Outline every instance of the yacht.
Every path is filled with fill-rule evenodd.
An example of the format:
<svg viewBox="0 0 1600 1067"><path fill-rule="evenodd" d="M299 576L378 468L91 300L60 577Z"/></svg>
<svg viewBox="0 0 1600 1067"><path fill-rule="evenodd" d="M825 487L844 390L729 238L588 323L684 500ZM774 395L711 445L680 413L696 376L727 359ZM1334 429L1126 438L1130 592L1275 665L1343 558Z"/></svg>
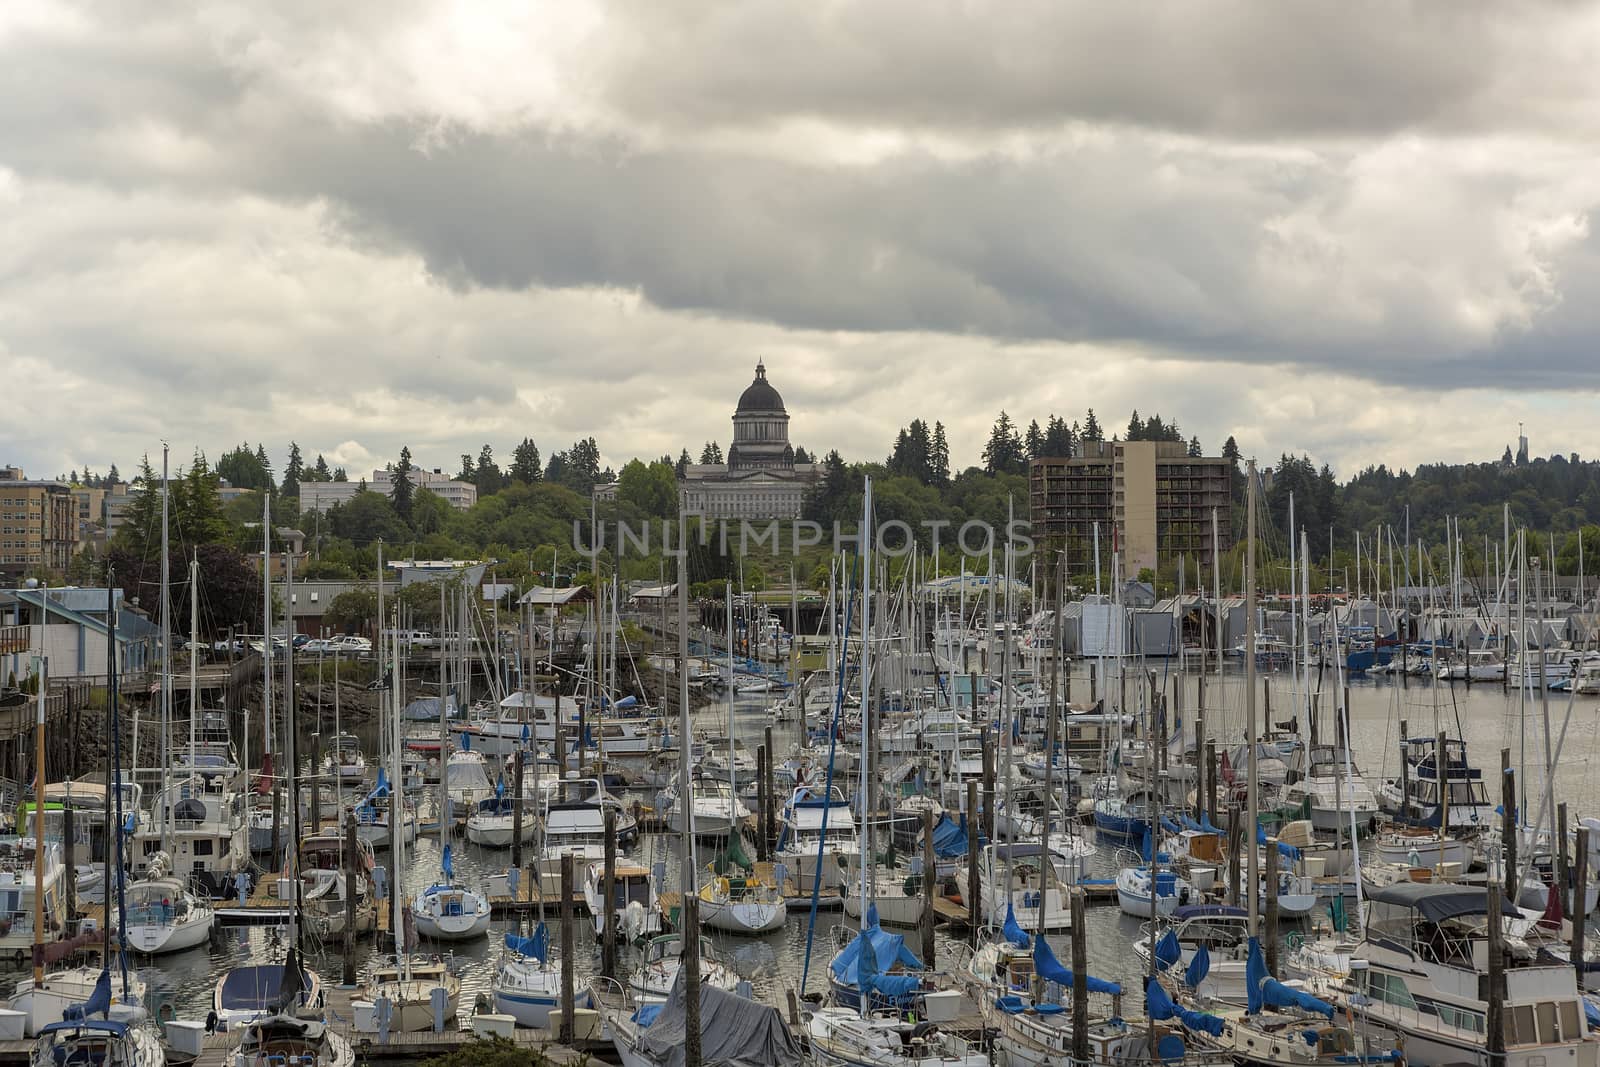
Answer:
<svg viewBox="0 0 1600 1067"><path fill-rule="evenodd" d="M630 991L635 1002L641 1005L660 1004L667 999L681 968L681 937L674 933L656 936L646 945L644 961L630 978ZM736 991L740 982L737 973L720 959L709 939L702 937L700 941L699 966L701 983L730 992Z"/></svg>
<svg viewBox="0 0 1600 1067"><path fill-rule="evenodd" d="M837 786L826 798L822 786L797 787L781 811L781 838L774 855L787 869L800 893L812 893L820 879L822 896L831 896L844 880L844 870L861 855L853 809Z"/></svg>
<svg viewBox="0 0 1600 1067"><path fill-rule="evenodd" d="M168 871L213 897L231 897L237 893L233 876L249 867L250 855L244 796L229 791L220 779L203 773L182 776L155 797L151 820L132 834L132 871L135 877L145 876L154 857L168 848Z"/></svg>
<svg viewBox="0 0 1600 1067"><path fill-rule="evenodd" d="M1506 665L1498 649L1468 649L1463 658L1453 659L1440 665L1436 675L1439 680L1450 681L1502 681L1505 677Z"/></svg>
<svg viewBox="0 0 1600 1067"><path fill-rule="evenodd" d="M1441 802L1448 802L1448 832L1478 832L1489 828L1495 818L1494 809L1487 795L1481 770L1468 764L1465 741L1446 737L1444 757L1446 792L1441 792L1436 737L1411 737L1402 740L1406 769L1401 778L1388 780L1383 786L1378 799L1383 811L1403 821L1439 828Z"/></svg>
<svg viewBox="0 0 1600 1067"><path fill-rule="evenodd" d="M1190 905L1176 908L1162 929L1152 929L1148 923L1142 926L1143 935L1133 943L1133 949L1143 968L1148 968L1153 951L1170 961L1169 968L1186 971L1196 953L1204 949L1210 960L1209 970L1195 989L1199 997L1241 1006L1247 1003L1246 965L1248 961L1249 915L1245 909L1224 905Z"/></svg>
<svg viewBox="0 0 1600 1067"><path fill-rule="evenodd" d="M506 848L512 846L517 830L516 804L514 797L502 794L482 801L466 820L466 835L469 842L483 847ZM525 845L536 840L538 828L533 798L525 796L521 824L521 840Z"/></svg>
<svg viewBox="0 0 1600 1067"><path fill-rule="evenodd" d="M701 921L710 928L736 934L763 934L782 928L787 918L787 904L778 886L753 878L717 876L706 880L699 892Z"/></svg>
<svg viewBox="0 0 1600 1067"><path fill-rule="evenodd" d="M360 747L359 739L354 735L347 733L340 733L332 739L331 750L324 760L324 774L331 776L342 784L358 783L364 779L367 771L367 764Z"/></svg>
<svg viewBox="0 0 1600 1067"><path fill-rule="evenodd" d="M29 1054L29 1067L54 1067L83 1064L99 1067L165 1067L165 1054L153 1030L144 1026L105 1019L80 1018L75 1020L54 1022L41 1029Z"/></svg>
<svg viewBox="0 0 1600 1067"><path fill-rule="evenodd" d="M1468 1064L1486 1067L1498 1061L1487 1048L1487 897L1482 887L1401 882L1373 890L1367 902L1365 937L1353 953L1351 975L1345 987L1345 1003L1357 1002L1364 1023L1404 1041L1408 1061L1423 1065ZM1505 1067L1536 1067L1556 1063L1590 1067L1600 1064L1600 1036L1590 1035L1573 966L1542 955L1533 941L1538 929L1506 901L1502 918L1507 931L1504 1017Z"/></svg>
<svg viewBox="0 0 1600 1067"><path fill-rule="evenodd" d="M738 831L750 817L751 813L736 796L728 781L701 776L690 781L688 806L692 814L693 831L698 838L721 838ZM672 832L681 834L685 826L685 799L674 785L658 793L658 802L667 806L669 827Z"/></svg>
<svg viewBox="0 0 1600 1067"><path fill-rule="evenodd" d="M182 951L197 946L207 940L214 926L215 916L209 900L191 893L182 880L172 873L169 857L157 851L146 866L145 876L127 886L125 939L129 947L138 952L151 955Z"/></svg>
<svg viewBox="0 0 1600 1067"><path fill-rule="evenodd" d="M1309 818L1315 830L1331 833L1341 830L1348 832L1353 818L1358 831L1364 831L1378 813L1378 802L1352 757L1341 757L1332 746L1318 745L1311 749L1307 774L1298 781L1286 786L1281 795L1282 808Z"/></svg>
<svg viewBox="0 0 1600 1067"><path fill-rule="evenodd" d="M374 932L377 923L372 871L377 867L372 847L356 836L356 876L352 887L349 876L345 839L332 829L303 838L300 843L298 868L301 880L302 919L322 940L343 935L350 913L348 894L355 894L355 933L360 934Z"/></svg>
<svg viewBox="0 0 1600 1067"><path fill-rule="evenodd" d="M282 1064L297 1067L354 1067L355 1051L348 1041L319 1018L280 1012L263 1016L239 1026L240 1039L232 1058L235 1064Z"/></svg>
<svg viewBox="0 0 1600 1067"><path fill-rule="evenodd" d="M36 991L31 975L20 979L9 1002L10 1009L25 1014L25 1036L36 1036L45 1026L62 1019L71 1006L84 1004L94 993L100 976L105 973L99 965L84 966L46 972L42 985ZM147 988L144 981L131 966L124 978L120 976L111 983L111 997L103 1014L109 1019L125 1023L144 1021L149 1016L144 1004Z"/></svg>
<svg viewBox="0 0 1600 1067"><path fill-rule="evenodd" d="M446 789L453 816L462 820L484 800L493 798L495 794L494 786L489 776L485 756L476 750L463 750L450 754L445 765Z"/></svg>
<svg viewBox="0 0 1600 1067"><path fill-rule="evenodd" d="M592 917L597 937L603 934L609 914L618 924L626 942L661 933L661 912L654 882L648 869L618 860L613 869L614 896L612 909L605 908L604 881L605 864L603 858L588 863L583 872L582 892Z"/></svg>
<svg viewBox="0 0 1600 1067"><path fill-rule="evenodd" d="M38 887L35 878L37 857L34 837L0 837L0 953L21 959L30 954L35 943L34 917ZM66 914L64 875L61 844L47 840L43 843L44 858L43 909L48 937L40 939L46 942L58 940L65 928Z"/></svg>

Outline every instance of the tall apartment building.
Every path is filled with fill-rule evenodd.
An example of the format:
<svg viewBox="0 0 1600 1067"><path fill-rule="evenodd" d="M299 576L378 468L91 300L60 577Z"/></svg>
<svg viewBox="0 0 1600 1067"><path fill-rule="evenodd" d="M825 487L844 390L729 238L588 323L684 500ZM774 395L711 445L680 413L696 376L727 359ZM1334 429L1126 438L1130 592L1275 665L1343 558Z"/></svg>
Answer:
<svg viewBox="0 0 1600 1067"><path fill-rule="evenodd" d="M440 497L457 510L467 510L476 503L477 490L474 484L455 479L438 469L412 468L411 483L416 488L424 488ZM299 508L303 511L326 511L334 505L348 503L359 489L359 483L352 481L337 482L300 482ZM392 471L385 469L375 470L367 488L388 497L392 492Z"/></svg>
<svg viewBox="0 0 1600 1067"><path fill-rule="evenodd" d="M1223 458L1191 457L1181 442L1118 442L1083 441L1072 458L1040 458L1030 463L1030 511L1035 539L1065 547L1073 564L1092 562L1096 522L1099 526L1102 561L1107 567L1114 545L1124 575L1136 576L1142 568L1158 569L1163 560L1183 555L1212 563L1212 515L1215 508L1220 546L1231 545L1230 514L1231 462Z"/></svg>
<svg viewBox="0 0 1600 1067"><path fill-rule="evenodd" d="M44 568L60 572L66 570L78 542L78 505L67 483L54 480L29 480L18 467L0 468L0 575L11 578L22 578L28 571Z"/></svg>

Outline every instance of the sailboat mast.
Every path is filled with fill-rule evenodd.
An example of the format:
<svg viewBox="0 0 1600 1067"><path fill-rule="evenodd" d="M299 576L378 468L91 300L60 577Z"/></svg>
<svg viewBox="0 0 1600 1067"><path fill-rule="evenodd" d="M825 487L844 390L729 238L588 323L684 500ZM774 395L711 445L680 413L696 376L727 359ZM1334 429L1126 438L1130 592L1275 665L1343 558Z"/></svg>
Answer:
<svg viewBox="0 0 1600 1067"><path fill-rule="evenodd" d="M47 660L42 653L35 657L34 670L37 692L35 732L34 775L34 827L33 988L40 991L43 987L44 971L43 935L45 930L44 911L45 885L45 831L44 824L45 796L45 722L48 685L46 675ZM41 600L48 598L48 591L41 586Z"/></svg>
<svg viewBox="0 0 1600 1067"><path fill-rule="evenodd" d="M191 617L189 661L190 672L189 686L189 765L192 770L196 765L195 756L197 738L197 725L199 705L197 676L198 650L198 575L197 549L193 551L189 571L190 597L190 613Z"/></svg>
<svg viewBox="0 0 1600 1067"><path fill-rule="evenodd" d="M161 796L157 806L160 823L161 849L170 855L171 844L168 814L170 777L169 770L171 764L169 748L171 723L172 645L170 612L169 531L170 502L169 495L169 448L163 444L162 496L162 524L160 574L160 619L162 650L161 702L161 733L158 746L161 762ZM134 766L138 766L139 753L134 751Z"/></svg>
<svg viewBox="0 0 1600 1067"><path fill-rule="evenodd" d="M449 803L447 770L449 751L449 728L448 717L450 688L446 684L445 663L450 657L450 644L446 642L441 653L441 670L439 780L438 807L440 863L444 858L444 851L448 843ZM441 628L448 622L446 582L440 581L440 610ZM459 679L454 680L459 685Z"/></svg>
<svg viewBox="0 0 1600 1067"><path fill-rule="evenodd" d="M871 808L872 796L872 778L875 772L870 744L869 729L874 704L870 673L872 562L872 496L871 477L864 478L863 514L860 535L862 559L862 615L860 660L862 681L861 724L861 748L862 822L864 849L860 883L860 905L863 928L868 914L868 885L873 869ZM870 997L863 993L860 999L861 1016L866 1019Z"/></svg>
<svg viewBox="0 0 1600 1067"><path fill-rule="evenodd" d="M1243 838L1247 863L1247 876L1248 923L1252 936L1259 936L1259 897L1258 800L1256 671L1257 637L1256 541L1257 531L1256 501L1257 493L1255 464L1253 460L1247 463L1245 590L1246 598L1245 683L1247 765L1248 769L1246 823Z"/></svg>
<svg viewBox="0 0 1600 1067"><path fill-rule="evenodd" d="M683 814L681 821L680 884L681 895L686 897L696 892L693 857L693 808L689 772L691 757L688 670L689 659L688 624L687 549L686 518L680 510L678 547L676 555L678 626L678 691L679 713L678 760L679 796Z"/></svg>
<svg viewBox="0 0 1600 1067"><path fill-rule="evenodd" d="M285 553L286 586L287 592L285 608L286 628L285 673L285 760L287 764L288 780L290 834L284 857L285 868L293 879L294 893L294 906L291 918L291 939L303 956L302 925L299 921L302 904L302 885L298 870L300 830L300 801L298 769L297 721L294 692L293 657L295 632L293 614L293 551Z"/></svg>
<svg viewBox="0 0 1600 1067"><path fill-rule="evenodd" d="M399 661L399 624L397 612L389 637L394 642L393 669L390 680L389 719L387 725L390 742L390 786L389 809L390 847L390 896L392 908L392 924L398 973L404 978L408 972L405 942L403 898L401 875L404 869L403 850L404 842L403 782L399 723L402 691ZM380 562L380 591L382 570Z"/></svg>
<svg viewBox="0 0 1600 1067"><path fill-rule="evenodd" d="M1223 672L1223 628L1222 605L1220 595L1220 581L1221 559L1219 546L1218 515L1217 508L1213 507L1211 513L1214 608L1216 631L1216 672L1220 679Z"/></svg>
<svg viewBox="0 0 1600 1067"><path fill-rule="evenodd" d="M274 677L272 658L273 645L271 627L271 581L270 577L271 535L270 493L263 493L262 613L263 627L262 657L263 673L263 763L272 751L273 735L272 726L275 708ZM249 728L245 732L245 741L248 746ZM244 765L248 768L248 751Z"/></svg>

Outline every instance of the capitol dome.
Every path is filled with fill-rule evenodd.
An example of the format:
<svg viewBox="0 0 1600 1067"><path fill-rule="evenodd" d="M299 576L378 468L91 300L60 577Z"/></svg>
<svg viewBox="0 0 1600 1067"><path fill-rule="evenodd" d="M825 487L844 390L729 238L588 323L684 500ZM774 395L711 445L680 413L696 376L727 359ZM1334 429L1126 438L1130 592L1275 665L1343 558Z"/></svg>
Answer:
<svg viewBox="0 0 1600 1067"><path fill-rule="evenodd" d="M753 382L741 395L735 413L758 412L786 412L780 393L767 381L764 365L758 361Z"/></svg>

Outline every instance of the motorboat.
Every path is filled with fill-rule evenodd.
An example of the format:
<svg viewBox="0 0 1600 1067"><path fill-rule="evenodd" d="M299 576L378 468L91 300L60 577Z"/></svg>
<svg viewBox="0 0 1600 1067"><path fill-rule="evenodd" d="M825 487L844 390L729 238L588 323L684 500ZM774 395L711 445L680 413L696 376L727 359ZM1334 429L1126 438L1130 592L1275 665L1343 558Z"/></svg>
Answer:
<svg viewBox="0 0 1600 1067"><path fill-rule="evenodd" d="M1356 766L1353 755L1340 756L1333 746L1319 745L1312 748L1307 773L1299 780L1286 786L1280 796L1281 809L1309 818L1314 828L1325 833L1348 832L1353 821L1359 832L1368 828L1379 810L1377 799Z"/></svg>
<svg viewBox="0 0 1600 1067"><path fill-rule="evenodd" d="M643 963L630 977L629 991L633 999L641 1005L664 1003L681 970L682 941L677 933L656 936L646 945ZM737 973L720 959L709 939L702 937L699 943L699 970L701 983L732 992L738 988L739 980Z"/></svg>
<svg viewBox="0 0 1600 1067"><path fill-rule="evenodd" d="M597 937L603 934L609 916L614 918L626 941L634 941L661 933L661 911L654 881L649 870L637 865L620 861L613 865L614 905L609 909L605 907L605 864L603 856L599 859L589 861L584 869L582 891L591 915Z"/></svg>
<svg viewBox="0 0 1600 1067"><path fill-rule="evenodd" d="M192 884L211 897L230 897L236 894L235 875L250 867L250 834L247 828L245 796L232 792L223 779L205 773L181 776L155 797L151 819L132 834L131 862L133 876L143 877L158 850L167 854L169 871L180 873L185 883Z"/></svg>
<svg viewBox="0 0 1600 1067"><path fill-rule="evenodd" d="M785 865L799 892L812 893L821 881L821 895L831 896L844 880L844 872L860 855L854 810L837 787L826 797L822 786L801 786L792 793L780 815L782 831L774 858Z"/></svg>
<svg viewBox="0 0 1600 1067"><path fill-rule="evenodd" d="M1485 788L1482 771L1468 764L1465 741L1446 737L1443 757L1445 790L1440 789L1441 775L1438 768L1437 739L1433 737L1402 738L1402 756L1406 765L1402 777L1386 781L1378 796L1381 809L1401 821L1439 828L1442 806L1448 805L1448 831L1478 832L1489 828L1495 816Z"/></svg>
<svg viewBox="0 0 1600 1067"><path fill-rule="evenodd" d="M368 768L357 737L348 733L340 733L333 738L331 750L324 760L324 773L334 777L341 783L356 783L364 779Z"/></svg>
<svg viewBox="0 0 1600 1067"><path fill-rule="evenodd" d="M29 1054L29 1067L58 1067L81 1064L97 1067L164 1067L165 1055L154 1031L145 1026L106 1019L82 1018L70 1021L56 1021L41 1029Z"/></svg>
<svg viewBox="0 0 1600 1067"><path fill-rule="evenodd" d="M1502 922L1506 930L1504 1027L1499 1034L1505 1045L1504 1059L1490 1053L1487 1039L1487 895L1480 886L1400 882L1373 890L1367 901L1364 937L1353 953L1349 991L1342 998L1347 1006L1358 1002L1363 1024L1405 1044L1407 1060L1423 1064L1504 1064L1508 1067L1537 1067L1547 1063L1600 1064L1600 1037L1589 1032L1573 965L1541 954L1529 940L1536 930L1534 922L1521 919L1511 902L1502 901Z"/></svg>
<svg viewBox="0 0 1600 1067"><path fill-rule="evenodd" d="M0 952L21 959L32 951L36 941L34 914L38 889L36 879L38 843L32 836L0 836ZM40 940L47 943L59 940L66 927L65 873L61 844L47 839L42 846L44 875L42 908L48 935Z"/></svg>
<svg viewBox="0 0 1600 1067"><path fill-rule="evenodd" d="M658 800L667 807L668 826L672 832L681 834L690 819L695 835L702 838L724 837L741 828L752 815L738 798L727 781L700 776L690 781L688 803L676 787L665 788L658 796Z"/></svg>
<svg viewBox="0 0 1600 1067"><path fill-rule="evenodd" d="M320 1018L281 1012L260 1017L239 1027L240 1039L231 1061L240 1064L283 1064L298 1067L354 1067L355 1052L347 1039L332 1029Z"/></svg>

